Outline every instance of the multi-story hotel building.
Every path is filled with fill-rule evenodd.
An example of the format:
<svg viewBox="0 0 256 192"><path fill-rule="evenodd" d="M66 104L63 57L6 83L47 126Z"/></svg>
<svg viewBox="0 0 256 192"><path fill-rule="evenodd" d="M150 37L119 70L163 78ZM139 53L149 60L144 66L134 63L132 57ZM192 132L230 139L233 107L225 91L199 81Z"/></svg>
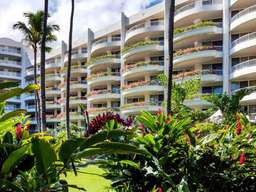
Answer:
<svg viewBox="0 0 256 192"><path fill-rule="evenodd" d="M166 89L158 83L158 74L168 73L168 58L169 52L167 47L168 41L167 35L168 23L168 1L164 1L129 17L122 13L120 17L120 21L99 31L94 32L90 29L79 42L74 42L72 56L71 103L71 120L79 126L83 124L83 118L81 114L81 104L87 109L91 117L106 111L112 111L117 112L124 116L135 115L145 110L155 112L162 108L162 104L166 99ZM256 86L256 9L255 0L176 0L174 19L175 25L174 40L174 80L179 81L183 79L201 76L201 88L200 93L204 94L225 92L229 94L237 90L247 87ZM47 115L48 126L54 127L65 119L65 89L67 57L67 49L65 43L62 43L61 48L55 50L47 56L46 72L47 94ZM251 120L255 121L256 107L256 93L247 96L241 101ZM186 102L186 104L196 109L206 109L210 104L198 98Z"/></svg>

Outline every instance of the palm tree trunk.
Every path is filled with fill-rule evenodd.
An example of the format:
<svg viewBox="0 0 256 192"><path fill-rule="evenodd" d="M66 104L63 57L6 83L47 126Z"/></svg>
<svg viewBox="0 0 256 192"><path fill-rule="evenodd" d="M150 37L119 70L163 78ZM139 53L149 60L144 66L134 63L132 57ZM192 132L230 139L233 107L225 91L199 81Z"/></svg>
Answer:
<svg viewBox="0 0 256 192"><path fill-rule="evenodd" d="M38 91L35 91L35 117L36 115L37 126L40 132L43 130L41 130L40 109L40 100L39 96ZM37 84L37 47L38 46L34 45L34 83Z"/></svg>
<svg viewBox="0 0 256 192"><path fill-rule="evenodd" d="M43 31L41 47L41 64L40 68L41 74L41 114L42 130L45 131L46 131L46 108L45 85L45 51L46 43L47 27L48 9L48 0L45 0L44 3L45 3L44 10L44 14Z"/></svg>
<svg viewBox="0 0 256 192"><path fill-rule="evenodd" d="M173 40L174 22L175 2L175 0L169 0L170 2L168 3L169 7L167 9L169 10L168 19L168 24L167 28L168 30L168 41L169 59L168 76L168 87L167 104L167 113L170 114L171 114L171 108L172 90L172 85L173 77L172 79L173 71Z"/></svg>
<svg viewBox="0 0 256 192"><path fill-rule="evenodd" d="M69 106L70 98L70 87L71 69L71 60L72 48L72 44L73 26L74 8L74 0L71 0L72 5L71 6L70 26L69 37L69 42L68 59L67 76L66 93L66 124L67 138L69 139L71 135L70 126L70 104Z"/></svg>

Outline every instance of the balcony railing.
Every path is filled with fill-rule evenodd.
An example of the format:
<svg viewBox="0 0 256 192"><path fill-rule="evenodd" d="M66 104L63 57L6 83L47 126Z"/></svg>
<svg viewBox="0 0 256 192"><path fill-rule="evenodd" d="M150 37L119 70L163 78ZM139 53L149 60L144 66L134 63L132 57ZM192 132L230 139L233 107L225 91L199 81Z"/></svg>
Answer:
<svg viewBox="0 0 256 192"><path fill-rule="evenodd" d="M95 108L88 108L88 110L86 110L90 113L88 114L93 113L108 112L118 112L119 111L119 107L102 107L98 108L94 107Z"/></svg>
<svg viewBox="0 0 256 192"><path fill-rule="evenodd" d="M16 61L4 60L0 60L0 64L6 64L13 65L17 65L21 66L21 62Z"/></svg>
<svg viewBox="0 0 256 192"><path fill-rule="evenodd" d="M99 73L93 74L87 77L87 80L92 80L100 77L115 76L120 76L120 72L103 72Z"/></svg>
<svg viewBox="0 0 256 192"><path fill-rule="evenodd" d="M244 69L248 67L252 67L255 66L256 68L256 59L251 59L253 60L249 60L238 64L232 67L232 72L235 72L233 71Z"/></svg>
<svg viewBox="0 0 256 192"><path fill-rule="evenodd" d="M7 47L0 47L0 52L10 53L21 54L21 50L19 49Z"/></svg>
<svg viewBox="0 0 256 192"><path fill-rule="evenodd" d="M124 105L120 108L125 109L136 107L152 106L161 106L162 102L163 101L151 101L149 102L137 102L124 104Z"/></svg>
<svg viewBox="0 0 256 192"><path fill-rule="evenodd" d="M232 47L235 47L237 44L247 41L254 39L256 39L256 32L252 32L254 33L250 33L241 37L237 39L232 42Z"/></svg>
<svg viewBox="0 0 256 192"><path fill-rule="evenodd" d="M91 60L86 63L89 65L90 65L94 63L98 62L102 60L109 59L119 59L120 57L120 55L116 54L106 54L108 55L103 55L98 57L94 57L90 59Z"/></svg>
<svg viewBox="0 0 256 192"><path fill-rule="evenodd" d="M232 17L231 22L232 22L237 19L243 16L253 12L256 12L256 5L254 5L252 6L247 8L239 12L235 15Z"/></svg>
<svg viewBox="0 0 256 192"><path fill-rule="evenodd" d="M190 71L178 73L179 74L174 75L173 79L177 80L180 79L191 77L195 76L210 75L222 75L223 71L224 70L206 70L198 71L194 70L196 71Z"/></svg>
<svg viewBox="0 0 256 192"><path fill-rule="evenodd" d="M148 26L147 23L144 23L138 24L132 27L128 30L127 29L127 34L138 29L142 29L148 27L163 25L164 25L164 21L162 20L158 20L154 21L151 21Z"/></svg>
<svg viewBox="0 0 256 192"><path fill-rule="evenodd" d="M201 51L211 50L222 51L222 47L220 46L197 46L199 47L194 47L183 49L181 49L177 51L174 53L174 57L177 57L192 53L200 52Z"/></svg>
<svg viewBox="0 0 256 192"><path fill-rule="evenodd" d="M196 0L194 1L193 1L180 8L175 11L175 16L182 12L189 10L196 7L200 5L207 6L205 5L210 5L221 4L222 2L222 0Z"/></svg>
<svg viewBox="0 0 256 192"><path fill-rule="evenodd" d="M0 71L0 75L7 76L17 77L21 77L21 73L15 72L4 71Z"/></svg>
<svg viewBox="0 0 256 192"><path fill-rule="evenodd" d="M160 82L158 80L154 80L148 81L142 80L144 81L140 81L128 84L123 86L122 89L128 89L138 87L148 86L155 85L160 85Z"/></svg>
<svg viewBox="0 0 256 192"><path fill-rule="evenodd" d="M129 64L125 65L124 72L130 71L135 68L141 67L152 66L152 65L157 66L164 66L164 61L160 60L158 61L143 61L132 64Z"/></svg>
<svg viewBox="0 0 256 192"><path fill-rule="evenodd" d="M126 47L121 51L124 53L126 53L137 48L151 45L164 45L164 41L158 41L148 40L146 41L142 41L134 44L130 46Z"/></svg>
<svg viewBox="0 0 256 192"><path fill-rule="evenodd" d="M103 89L105 90L95 90L89 91L91 92L87 94L88 97L93 96L101 95L106 94L120 94L120 90L119 89L113 90L109 90Z"/></svg>

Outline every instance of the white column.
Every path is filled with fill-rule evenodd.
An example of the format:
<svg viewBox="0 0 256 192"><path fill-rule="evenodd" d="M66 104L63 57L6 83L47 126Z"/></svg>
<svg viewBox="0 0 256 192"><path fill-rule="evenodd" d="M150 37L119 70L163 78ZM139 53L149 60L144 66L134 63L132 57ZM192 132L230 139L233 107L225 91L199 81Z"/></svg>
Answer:
<svg viewBox="0 0 256 192"><path fill-rule="evenodd" d="M231 18L230 11L230 0L223 0L223 92L230 94L231 92L230 73L231 66L230 49L231 40L230 33L230 16Z"/></svg>

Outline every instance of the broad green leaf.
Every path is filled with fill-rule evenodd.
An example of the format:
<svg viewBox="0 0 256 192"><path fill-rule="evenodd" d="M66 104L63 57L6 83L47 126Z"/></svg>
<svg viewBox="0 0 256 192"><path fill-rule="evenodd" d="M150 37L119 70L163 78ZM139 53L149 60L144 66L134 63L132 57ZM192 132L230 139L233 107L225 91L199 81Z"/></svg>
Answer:
<svg viewBox="0 0 256 192"><path fill-rule="evenodd" d="M3 82L1 83L0 84L0 90L14 87L18 87L20 83L18 82Z"/></svg>
<svg viewBox="0 0 256 192"><path fill-rule="evenodd" d="M21 115L26 113L27 111L23 109L18 109L20 110L16 110L5 114L1 117L0 118L0 124L2 122L10 119Z"/></svg>
<svg viewBox="0 0 256 192"><path fill-rule="evenodd" d="M13 167L17 165L20 160L28 153L30 146L31 145L25 145L20 148L12 152L9 156L4 162L2 167L1 172L4 175L8 175Z"/></svg>
<svg viewBox="0 0 256 192"><path fill-rule="evenodd" d="M36 159L36 167L38 171L38 172L46 174L48 170L48 169L57 159L56 155L53 149L49 143L44 140L42 140L37 138L33 138L32 141L32 145L31 147Z"/></svg>
<svg viewBox="0 0 256 192"><path fill-rule="evenodd" d="M1 188L1 187L5 186L9 189L7 190L18 192L24 192L21 188L10 181L9 181L5 179L0 179L0 190Z"/></svg>
<svg viewBox="0 0 256 192"><path fill-rule="evenodd" d="M13 144L13 135L9 132L8 132L4 135L3 139L3 143Z"/></svg>
<svg viewBox="0 0 256 192"><path fill-rule="evenodd" d="M128 165L137 169L139 168L139 164L133 161L129 160L122 160L118 162L124 165Z"/></svg>

